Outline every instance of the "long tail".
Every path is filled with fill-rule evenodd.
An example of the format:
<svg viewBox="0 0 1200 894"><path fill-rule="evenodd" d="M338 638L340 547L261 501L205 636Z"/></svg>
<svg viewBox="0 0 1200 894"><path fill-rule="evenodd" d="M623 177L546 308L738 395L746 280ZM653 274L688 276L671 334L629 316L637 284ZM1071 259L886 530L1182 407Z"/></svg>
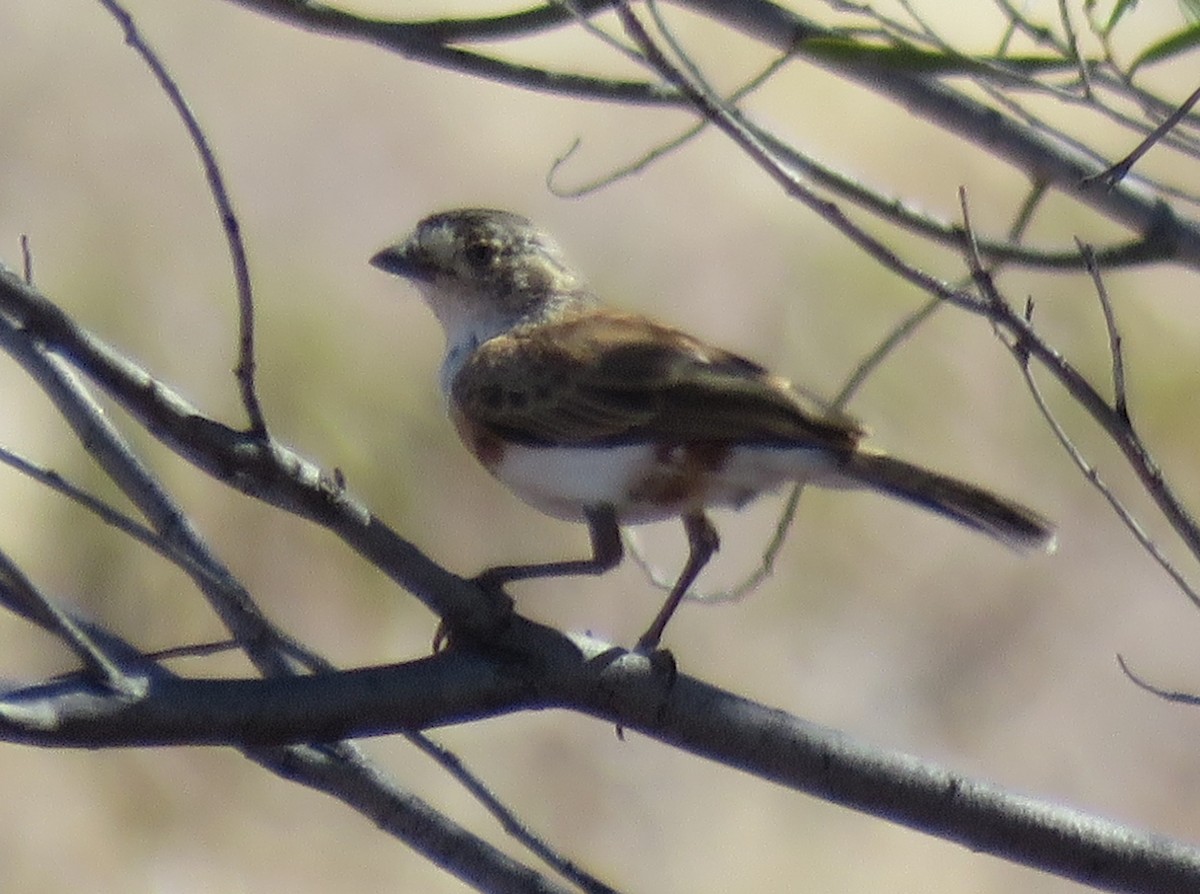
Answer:
<svg viewBox="0 0 1200 894"><path fill-rule="evenodd" d="M1014 548L1024 551L1038 549L1051 553L1056 547L1053 524L1029 508L969 483L949 477L883 454L859 449L839 471L857 483L878 489L931 510L993 537Z"/></svg>

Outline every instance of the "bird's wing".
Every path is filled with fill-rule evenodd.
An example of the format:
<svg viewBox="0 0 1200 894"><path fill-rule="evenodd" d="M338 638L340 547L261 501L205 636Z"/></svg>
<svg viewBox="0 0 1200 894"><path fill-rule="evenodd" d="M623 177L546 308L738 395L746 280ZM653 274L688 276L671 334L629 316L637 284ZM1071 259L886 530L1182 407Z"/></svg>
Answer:
<svg viewBox="0 0 1200 894"><path fill-rule="evenodd" d="M582 446L664 441L668 443L723 442L811 446L840 451L850 451L864 432L847 419L822 415L806 408L788 384L749 360L708 345L684 333L639 316L599 312L519 328L487 341L474 351L451 386L459 412L497 436L522 443Z"/></svg>

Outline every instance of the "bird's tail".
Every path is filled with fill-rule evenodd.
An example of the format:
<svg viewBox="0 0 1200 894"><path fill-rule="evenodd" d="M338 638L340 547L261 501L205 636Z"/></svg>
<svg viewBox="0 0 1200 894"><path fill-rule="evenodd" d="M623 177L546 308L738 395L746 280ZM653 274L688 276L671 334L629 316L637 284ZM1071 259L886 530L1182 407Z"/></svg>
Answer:
<svg viewBox="0 0 1200 894"><path fill-rule="evenodd" d="M1052 552L1055 548L1054 526L1048 520L1025 506L972 484L940 474L884 454L860 449L838 471L860 486L868 486L929 509L991 536L1014 548L1024 551L1037 549Z"/></svg>

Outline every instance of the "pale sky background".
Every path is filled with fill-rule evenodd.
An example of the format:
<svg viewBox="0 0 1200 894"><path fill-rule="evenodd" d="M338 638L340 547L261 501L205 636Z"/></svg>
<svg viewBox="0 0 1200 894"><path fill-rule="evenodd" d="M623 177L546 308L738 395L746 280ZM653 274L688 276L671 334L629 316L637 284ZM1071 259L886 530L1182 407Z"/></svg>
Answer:
<svg viewBox="0 0 1200 894"><path fill-rule="evenodd" d="M829 395L888 328L923 300L783 194L721 137L711 134L639 175L581 200L562 200L545 189L547 168L578 136L583 145L560 175L567 185L596 177L692 122L689 115L553 98L428 67L363 44L315 36L218 0L130 1L130 9L185 91L221 160L248 245L259 307L261 395L276 435L346 478L379 515L452 570L468 575L491 563L571 557L587 549L584 529L537 515L473 465L442 414L435 382L442 335L411 289L367 266L367 257L432 210L462 205L507 206L543 223L611 302L683 325ZM1061 523L1057 555L1021 557L958 527L872 495L810 492L774 576L740 605L683 607L666 637L683 671L888 748L907 750L1010 787L1191 840L1200 839L1200 710L1161 704L1119 674L1116 652L1160 685L1200 692L1200 618L1074 470L1037 414L1014 365L984 322L947 309L878 372L850 408L888 449L1025 500ZM19 267L19 234L30 235L38 285L79 320L218 418L241 422L233 380L235 304L224 243L192 150L168 103L97 2L0 3L0 261ZM619 889L634 891L1072 892L1082 889L771 785L580 716L544 711L438 733L539 833ZM174 749L81 753L0 747L0 889L25 892L462 891L463 886L337 802L271 776L228 749ZM210 541L275 621L344 667L416 658L427 650L435 619L323 532L223 489L154 445L146 454ZM965 184L979 226L1002 229L1023 191L1021 176L867 93L797 62L746 106L757 119L823 160L949 217ZM0 544L43 588L151 649L221 636L221 630L183 576L15 473L0 470ZM1200 508L1196 278L1162 267L1108 279L1126 339L1133 413L1178 493ZM540 620L631 644L661 599L630 564L599 580L514 586L520 610ZM1107 381L1106 341L1095 296L1081 277L1015 274L1002 283L1014 297L1035 296L1042 331L1094 381ZM71 435L12 363L2 362L0 443L111 495ZM456 784L396 738L365 743L399 781L505 848L508 839ZM731 582L754 567L779 505L769 499L744 514L718 517L724 547L706 582ZM1048 394L1075 436L1176 558L1184 555L1098 432L1052 387ZM760 46L687 21L680 31L721 86L737 84L770 57ZM64 652L14 619L0 617L0 674L22 680L68 668ZM953 37L980 51L994 45L1000 22L990 2L922 4ZM514 47L519 58L622 71L591 39L575 34ZM1062 198L1033 231L1059 247L1117 232ZM654 562L673 568L682 556L679 531L667 525L643 536ZM1179 26L1174 4L1138 10L1133 42ZM958 277L959 261L889 235L937 276ZM1119 155L1134 141L1116 132L1097 137ZM378 1L374 9L408 16L416 5ZM460 2L460 9L504 11L505 5ZM1046 2L1030 4L1030 15L1054 16Z"/></svg>

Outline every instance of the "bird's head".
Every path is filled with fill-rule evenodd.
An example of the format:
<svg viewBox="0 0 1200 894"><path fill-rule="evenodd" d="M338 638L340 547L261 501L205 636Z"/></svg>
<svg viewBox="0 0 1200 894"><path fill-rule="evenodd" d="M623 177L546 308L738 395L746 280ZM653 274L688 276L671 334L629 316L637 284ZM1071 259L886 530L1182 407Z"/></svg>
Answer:
<svg viewBox="0 0 1200 894"><path fill-rule="evenodd" d="M406 239L382 249L371 258L373 266L409 279L416 285L446 331L448 340L454 343L469 335L480 341L526 321L533 321L565 304L592 301L582 278L571 270L554 240L524 217L507 211L484 209L461 209L435 213L423 219Z"/></svg>

